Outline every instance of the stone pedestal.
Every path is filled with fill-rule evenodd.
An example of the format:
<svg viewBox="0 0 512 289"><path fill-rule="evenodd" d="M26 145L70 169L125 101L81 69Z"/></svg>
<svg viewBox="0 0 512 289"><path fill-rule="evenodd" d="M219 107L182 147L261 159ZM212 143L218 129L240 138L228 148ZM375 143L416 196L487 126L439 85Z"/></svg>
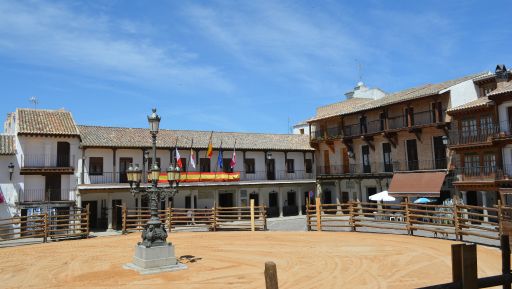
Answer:
<svg viewBox="0 0 512 289"><path fill-rule="evenodd" d="M135 245L135 252L132 263L125 264L123 268L135 270L142 274L151 274L170 271L175 271L187 269L187 266L178 262L175 256L173 244L168 244L163 246L147 247L140 245Z"/></svg>

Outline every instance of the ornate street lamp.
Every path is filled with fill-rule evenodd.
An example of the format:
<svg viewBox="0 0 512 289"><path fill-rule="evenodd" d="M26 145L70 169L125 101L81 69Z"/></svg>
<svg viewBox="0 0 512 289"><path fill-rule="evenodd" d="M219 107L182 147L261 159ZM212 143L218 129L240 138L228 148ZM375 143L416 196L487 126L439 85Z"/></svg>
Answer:
<svg viewBox="0 0 512 289"><path fill-rule="evenodd" d="M148 195L150 202L150 213L151 217L145 225L142 234L142 241L137 244L143 246L147 248L171 245L166 242L167 234L163 224L158 217L158 202L170 196L174 196L178 193L178 189L180 178L180 170L178 166L169 165L167 172L169 188L159 188L158 183L161 170L156 161L156 142L159 129L160 117L156 113L156 109L152 109L152 114L148 116L148 120L150 127L150 131L152 138L152 153L153 157L152 166L150 171L151 183L151 187L141 187L142 176L142 172L138 164L130 165L127 171L127 178L130 185L130 190L133 195Z"/></svg>
<svg viewBox="0 0 512 289"><path fill-rule="evenodd" d="M14 172L14 167L15 167L13 163L11 162L8 166L9 176L9 180L12 180L12 176Z"/></svg>

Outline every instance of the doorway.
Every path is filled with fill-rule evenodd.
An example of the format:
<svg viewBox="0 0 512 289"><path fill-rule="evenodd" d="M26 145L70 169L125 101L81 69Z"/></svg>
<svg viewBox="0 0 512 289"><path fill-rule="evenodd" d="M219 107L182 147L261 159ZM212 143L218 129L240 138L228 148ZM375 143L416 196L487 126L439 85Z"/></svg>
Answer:
<svg viewBox="0 0 512 289"><path fill-rule="evenodd" d="M330 151L326 150L323 152L324 166L324 173L326 174L330 174L330 163L329 152Z"/></svg>
<svg viewBox="0 0 512 289"><path fill-rule="evenodd" d="M414 171L419 169L418 157L417 148L417 144L416 139L409 139L411 140L406 140L407 161L407 163L409 172L410 171Z"/></svg>
<svg viewBox="0 0 512 289"><path fill-rule="evenodd" d="M435 165L435 169L447 169L446 150L446 145L444 145L442 136L437 136L433 138L434 153Z"/></svg>
<svg viewBox="0 0 512 289"><path fill-rule="evenodd" d="M362 155L363 169L363 173L371 173L371 169L369 151L369 146L367 145L363 145L362 148Z"/></svg>
<svg viewBox="0 0 512 289"><path fill-rule="evenodd" d="M343 172L344 174L348 174L350 172L349 169L349 162L348 151L346 147L343 147L342 150L342 156Z"/></svg>
<svg viewBox="0 0 512 289"><path fill-rule="evenodd" d="M219 193L219 206L222 207L232 207L234 206L233 197L233 193Z"/></svg>
<svg viewBox="0 0 512 289"><path fill-rule="evenodd" d="M275 159L268 159L267 162L267 180L275 180Z"/></svg>
<svg viewBox="0 0 512 289"><path fill-rule="evenodd" d="M45 201L60 201L62 200L61 195L61 175L54 174L50 174L45 176Z"/></svg>
<svg viewBox="0 0 512 289"><path fill-rule="evenodd" d="M249 197L250 201L252 198L254 201L254 206L259 206L259 194L258 194L254 192L250 194Z"/></svg>
<svg viewBox="0 0 512 289"><path fill-rule="evenodd" d="M57 167L69 167L70 165L70 146L69 142L58 142L57 145Z"/></svg>
<svg viewBox="0 0 512 289"><path fill-rule="evenodd" d="M119 161L119 182L121 183L125 183L129 182L127 180L126 170L127 171L130 164L133 163L133 159L128 157L121 157ZM142 176L144 180L144 178L146 176Z"/></svg>
<svg viewBox="0 0 512 289"><path fill-rule="evenodd" d="M122 230L122 200L118 199L114 199L116 200L112 200L112 226L114 230Z"/></svg>
<svg viewBox="0 0 512 289"><path fill-rule="evenodd" d="M327 189L328 190L324 190L322 194L323 199L322 202L324 204L332 204L332 193L331 191Z"/></svg>
<svg viewBox="0 0 512 289"><path fill-rule="evenodd" d="M376 201L370 201L369 198L372 194L373 195L377 193L377 188L375 187L367 187L367 201L374 202Z"/></svg>
<svg viewBox="0 0 512 289"><path fill-rule="evenodd" d="M89 229L97 229L98 227L98 202L96 201L82 201L82 208L86 208L88 204L89 206L89 215L88 213L89 219Z"/></svg>

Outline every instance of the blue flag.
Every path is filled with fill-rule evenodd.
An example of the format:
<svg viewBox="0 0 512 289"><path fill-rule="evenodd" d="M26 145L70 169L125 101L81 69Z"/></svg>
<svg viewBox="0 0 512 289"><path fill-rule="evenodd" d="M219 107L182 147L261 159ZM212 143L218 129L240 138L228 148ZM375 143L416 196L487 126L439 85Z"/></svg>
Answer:
<svg viewBox="0 0 512 289"><path fill-rule="evenodd" d="M222 170L223 168L223 158L222 147L222 143L221 141L221 145L219 149L218 160L218 168Z"/></svg>

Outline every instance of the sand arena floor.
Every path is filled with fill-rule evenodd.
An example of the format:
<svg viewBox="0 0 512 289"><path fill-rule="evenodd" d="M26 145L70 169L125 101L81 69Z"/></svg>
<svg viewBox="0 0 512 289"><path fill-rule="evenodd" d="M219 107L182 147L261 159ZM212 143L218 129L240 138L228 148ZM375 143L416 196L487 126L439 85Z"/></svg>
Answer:
<svg viewBox="0 0 512 289"><path fill-rule="evenodd" d="M449 282L451 277L450 241L417 237L363 233L303 232L213 232L207 233L173 233L170 238L176 246L177 256L192 255L203 258L195 263L188 263L189 270L152 275L140 275L134 271L122 269L122 264L131 261L134 244L139 240L139 234L135 234L5 248L0 248L0 288L238 288L265 288L263 272L265 261L276 261L280 288L411 288ZM500 253L498 249L478 245L478 269L480 277L497 274L501 271Z"/></svg>

